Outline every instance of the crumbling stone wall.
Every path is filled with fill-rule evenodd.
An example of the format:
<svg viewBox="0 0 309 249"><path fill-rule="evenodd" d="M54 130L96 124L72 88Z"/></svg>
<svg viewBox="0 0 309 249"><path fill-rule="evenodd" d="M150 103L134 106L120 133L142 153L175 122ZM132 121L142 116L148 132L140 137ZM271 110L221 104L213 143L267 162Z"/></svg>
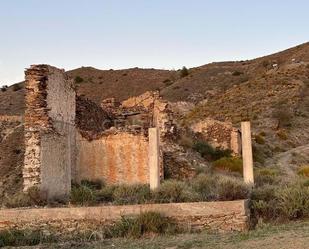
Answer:
<svg viewBox="0 0 309 249"><path fill-rule="evenodd" d="M50 232L54 231L57 236L77 234L86 231L100 229L104 226L112 224L119 220L123 216L135 216L145 212L158 212L172 219L178 224L186 228L190 228L195 231L206 230L212 230L224 232L231 231L246 231L249 227L249 222L250 212L248 208L248 201L244 200L236 200L238 201L212 202L178 203L118 206L83 207L77 208L56 208L9 210L0 210L0 230L11 229L23 229L25 228L46 230Z"/></svg>
<svg viewBox="0 0 309 249"><path fill-rule="evenodd" d="M161 140L163 140L174 132L175 126L172 115L172 111L169 103L161 98L160 98L158 90L153 92L149 91L139 96L130 98L122 102L121 105L123 108L127 108L131 110L140 110L140 111L148 114L150 126L158 128L160 132L160 136Z"/></svg>
<svg viewBox="0 0 309 249"><path fill-rule="evenodd" d="M149 180L148 151L148 139L143 133L137 134L133 134L128 132L112 129L106 132L106 134L95 140L89 140L83 137L79 133L77 136L77 164L74 178L78 182L85 179L90 180L101 180L108 184L133 184L137 183L148 184Z"/></svg>
<svg viewBox="0 0 309 249"><path fill-rule="evenodd" d="M68 78L64 71L47 65L34 65L25 71L26 84L25 82L26 96L25 101L26 105L25 118L25 154L23 171L24 189L26 191L33 186L39 186L42 191L46 194L47 198L63 198L69 194L71 183L71 168L74 164L75 160L75 93L73 81Z"/></svg>
<svg viewBox="0 0 309 249"><path fill-rule="evenodd" d="M223 122L215 120L208 118L205 119L190 126L194 133L198 133L208 142L214 147L219 147L223 149L229 149L236 155L241 155L241 147L240 134L239 130L232 126L232 123L228 122Z"/></svg>

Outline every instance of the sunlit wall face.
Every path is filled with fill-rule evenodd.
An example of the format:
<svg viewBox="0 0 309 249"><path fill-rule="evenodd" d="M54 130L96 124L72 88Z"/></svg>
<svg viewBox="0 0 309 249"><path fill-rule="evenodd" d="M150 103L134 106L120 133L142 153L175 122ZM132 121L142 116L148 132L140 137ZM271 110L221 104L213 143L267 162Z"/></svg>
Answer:
<svg viewBox="0 0 309 249"><path fill-rule="evenodd" d="M0 2L0 85L8 85L23 80L23 74L24 68L36 63L46 63L67 69L90 65L101 69L138 67L176 69L183 66L192 67L215 61L248 59L282 50L299 44L308 41L309 35L309 2L305 0L284 1L276 0L263 0L257 1L237 0L233 1L227 0L196 0L192 1L176 0L133 0L129 1L121 0L68 0L64 1L56 0L41 1L37 0L11 0Z"/></svg>

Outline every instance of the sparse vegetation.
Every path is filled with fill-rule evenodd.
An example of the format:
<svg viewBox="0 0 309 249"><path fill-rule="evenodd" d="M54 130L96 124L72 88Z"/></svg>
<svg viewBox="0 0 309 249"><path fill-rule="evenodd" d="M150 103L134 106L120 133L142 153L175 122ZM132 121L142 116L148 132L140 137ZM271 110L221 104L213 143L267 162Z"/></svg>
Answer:
<svg viewBox="0 0 309 249"><path fill-rule="evenodd" d="M93 189L90 187L86 185L73 185L72 187L71 196L71 200L70 200L72 204L81 205L86 206L94 204L96 200L95 194Z"/></svg>
<svg viewBox="0 0 309 249"><path fill-rule="evenodd" d="M146 234L152 233L153 234L167 234L176 233L177 229L172 220L156 212L146 212L134 217L123 217L120 221L115 223L107 232L107 237L120 237L135 238L139 238Z"/></svg>
<svg viewBox="0 0 309 249"><path fill-rule="evenodd" d="M0 231L0 247L9 246L15 246L13 247L20 246L32 246L37 245L41 243L54 242L57 240L51 236L45 236L42 231L38 230L32 230L24 229L22 230L12 229L10 230L6 230Z"/></svg>
<svg viewBox="0 0 309 249"><path fill-rule="evenodd" d="M136 204L147 203L151 198L151 194L150 190L149 185L118 185L120 186L114 188L113 196L114 202L114 203L119 204Z"/></svg>
<svg viewBox="0 0 309 249"><path fill-rule="evenodd" d="M197 195L193 192L189 185L183 182L174 180L168 180L164 182L160 185L160 186L154 193L154 198L155 202L161 203L182 202L186 202L195 201L198 199Z"/></svg>
<svg viewBox="0 0 309 249"><path fill-rule="evenodd" d="M201 156L208 160L217 160L223 157L230 157L231 155L231 151L227 149L215 148L214 148L209 144L207 142L201 141L196 141L193 145L193 149L201 154Z"/></svg>
<svg viewBox="0 0 309 249"><path fill-rule="evenodd" d="M163 181L158 189L154 191L150 190L149 185L123 185L105 186L100 189L97 189L89 187L89 182L85 185L74 185L71 194L71 204L86 206L102 203L107 203L119 205L141 204L150 203L170 203L189 202L225 200L241 199L247 197L248 189L243 183L242 179L240 179L233 177L225 177L212 175L200 174L197 177L193 178L191 182L186 182L174 180L167 180Z"/></svg>
<svg viewBox="0 0 309 249"><path fill-rule="evenodd" d="M280 181L279 174L278 170L269 168L262 168L255 171L255 185L256 187L260 187L269 184L267 185L271 185L278 184Z"/></svg>
<svg viewBox="0 0 309 249"><path fill-rule="evenodd" d="M82 77L78 76L76 76L74 80L76 84L79 84L85 81L84 80Z"/></svg>
<svg viewBox="0 0 309 249"><path fill-rule="evenodd" d="M216 169L223 170L231 172L235 172L242 173L243 167L242 163L243 163L241 158L233 157L223 157L213 162L213 167Z"/></svg>
<svg viewBox="0 0 309 249"><path fill-rule="evenodd" d="M308 198L309 194L309 187L305 185L305 183L297 181L295 182L283 185L267 185L254 189L251 196L251 206L253 217L266 221L281 220L291 220L305 218L309 218L309 202Z"/></svg>

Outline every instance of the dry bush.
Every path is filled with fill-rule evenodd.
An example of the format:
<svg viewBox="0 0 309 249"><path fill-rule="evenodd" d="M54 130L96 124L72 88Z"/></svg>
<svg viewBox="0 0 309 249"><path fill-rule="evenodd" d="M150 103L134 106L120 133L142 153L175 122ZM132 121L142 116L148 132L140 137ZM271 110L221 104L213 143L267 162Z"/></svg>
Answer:
<svg viewBox="0 0 309 249"><path fill-rule="evenodd" d="M77 205L87 206L95 204L96 200L95 194L94 190L89 187L90 186L82 185L73 185L72 187L70 199L71 203Z"/></svg>
<svg viewBox="0 0 309 249"><path fill-rule="evenodd" d="M120 185L114 188L113 195L113 199L114 203L123 205L126 204L136 204L147 203L151 198L151 193L149 185L135 184L137 185Z"/></svg>
<svg viewBox="0 0 309 249"><path fill-rule="evenodd" d="M154 201L158 203L188 202L197 200L197 195L192 189L189 185L183 182L175 180L168 180L163 182L157 190L153 193L154 195Z"/></svg>
<svg viewBox="0 0 309 249"><path fill-rule="evenodd" d="M298 171L298 175L306 177L309 177L309 165L304 165L306 166L302 166Z"/></svg>
<svg viewBox="0 0 309 249"><path fill-rule="evenodd" d="M279 174L278 170L270 168L261 168L263 169L259 169L255 170L255 185L258 187L269 184L269 185L278 184L280 181Z"/></svg>
<svg viewBox="0 0 309 249"><path fill-rule="evenodd" d="M233 157L224 157L214 162L213 163L213 167L216 169L232 172L242 173L243 169L243 163L241 158Z"/></svg>
<svg viewBox="0 0 309 249"><path fill-rule="evenodd" d="M250 187L243 182L243 179L229 178L225 177L227 178L223 178L219 179L219 183L217 185L218 196L217 200L224 201L230 201L235 200L246 199L249 197Z"/></svg>
<svg viewBox="0 0 309 249"><path fill-rule="evenodd" d="M254 189L251 195L251 204L252 216L257 219L263 219L267 221L278 220L286 220L303 219L309 217L309 188L306 184L306 182L301 182L297 181L286 185L278 185L274 186L270 185L266 185L262 187Z"/></svg>
<svg viewBox="0 0 309 249"><path fill-rule="evenodd" d="M174 233L178 230L174 223L171 219L164 216L159 213L155 212L146 212L134 217L122 217L122 219L114 224L115 225L106 231L107 237L122 237L135 238L139 238L146 234L169 234Z"/></svg>

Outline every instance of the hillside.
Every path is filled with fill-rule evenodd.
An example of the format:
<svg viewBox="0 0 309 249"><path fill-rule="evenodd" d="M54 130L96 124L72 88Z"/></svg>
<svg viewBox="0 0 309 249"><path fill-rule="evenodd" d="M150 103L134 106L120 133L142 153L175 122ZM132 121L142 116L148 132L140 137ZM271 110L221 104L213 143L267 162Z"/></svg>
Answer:
<svg viewBox="0 0 309 249"><path fill-rule="evenodd" d="M101 70L90 67L84 67L67 72L76 81L77 95L83 95L99 105L103 99L112 97L120 101L132 96L137 96L149 90L160 90L162 97L172 102L183 101L191 102L193 107L188 113L180 115L180 120L184 125L188 125L206 117L210 117L220 120L230 120L238 127L241 120L251 119L255 138L254 149L255 161L258 165L269 166L277 166L295 171L300 166L309 163L309 42L296 47L271 55L247 61L213 63L190 69L188 75L183 75L181 71L148 69L141 69L137 68L122 70ZM22 115L24 111L24 92L22 82L0 91L0 115Z"/></svg>

